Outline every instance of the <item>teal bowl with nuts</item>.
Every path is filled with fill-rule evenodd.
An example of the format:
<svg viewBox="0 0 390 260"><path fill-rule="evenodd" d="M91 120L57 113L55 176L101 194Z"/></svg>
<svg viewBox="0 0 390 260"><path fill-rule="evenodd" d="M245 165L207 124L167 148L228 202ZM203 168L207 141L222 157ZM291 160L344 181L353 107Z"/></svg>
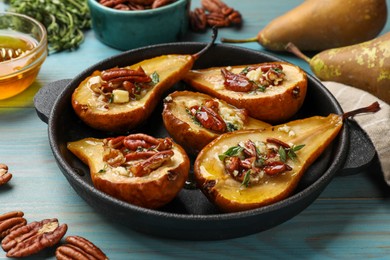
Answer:
<svg viewBox="0 0 390 260"><path fill-rule="evenodd" d="M190 0L178 0L163 6L157 8L141 10L120 10L105 6L97 0L88 0L88 4L90 11L92 22L92 27L97 39L109 46L123 51L145 46L162 43L166 43L178 41L187 32L188 26L188 19L190 4Z"/></svg>

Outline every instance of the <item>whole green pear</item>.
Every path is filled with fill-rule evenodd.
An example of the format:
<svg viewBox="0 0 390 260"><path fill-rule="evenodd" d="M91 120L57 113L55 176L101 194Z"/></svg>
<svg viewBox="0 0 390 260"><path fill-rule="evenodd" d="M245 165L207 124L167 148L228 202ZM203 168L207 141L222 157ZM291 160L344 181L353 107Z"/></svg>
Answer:
<svg viewBox="0 0 390 260"><path fill-rule="evenodd" d="M344 47L330 49L320 52L309 60L310 67L313 72L320 80L327 81L333 81L343 83L369 92L386 102L390 104L390 32L385 34L372 40L357 44Z"/></svg>

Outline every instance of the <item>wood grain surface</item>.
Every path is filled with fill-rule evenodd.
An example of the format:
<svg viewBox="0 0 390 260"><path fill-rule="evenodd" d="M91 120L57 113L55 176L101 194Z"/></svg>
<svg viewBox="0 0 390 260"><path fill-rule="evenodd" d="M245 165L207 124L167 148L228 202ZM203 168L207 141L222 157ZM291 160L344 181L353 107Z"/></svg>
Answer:
<svg viewBox="0 0 390 260"><path fill-rule="evenodd" d="M286 259L388 259L390 252L390 216L389 189L384 183L376 160L368 170L354 175L336 177L315 202L296 217L272 229L256 234L240 238L220 241L203 241L197 242L162 239L135 232L131 228L117 224L99 214L77 195L60 171L53 156L48 142L47 125L38 118L33 105L33 98L36 92L41 86L59 79L72 78L88 67L104 59L121 52L101 44L94 36L94 32L90 30L85 33L85 42L76 50L71 52L67 51L50 55L44 63L37 79L29 89L16 97L0 101L0 162L8 165L13 178L9 184L0 187L0 213L16 210L23 210L28 221L57 217L60 223L67 223L69 227L67 235L80 235L94 242L112 259ZM226 0L225 2L242 13L244 20L242 29L230 28L220 30L219 37L247 38L255 36L259 30L271 20L302 2L298 0L281 1L249 0ZM289 54L271 53L300 66L310 74L307 64ZM210 37L209 33L188 33L183 41L208 41ZM45 251L29 259L55 259L52 249ZM238 45L260 51L266 51L256 43L246 43ZM192 0L192 9L201 5L199 0ZM7 259L4 252L0 250L0 259ZM0 12L8 7L1 1ZM383 32L388 32L390 28L389 23Z"/></svg>

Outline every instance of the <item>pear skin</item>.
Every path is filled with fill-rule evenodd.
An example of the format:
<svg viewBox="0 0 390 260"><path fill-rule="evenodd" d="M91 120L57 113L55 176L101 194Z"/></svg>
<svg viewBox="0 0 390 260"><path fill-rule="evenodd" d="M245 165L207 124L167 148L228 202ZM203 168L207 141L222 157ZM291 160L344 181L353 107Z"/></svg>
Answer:
<svg viewBox="0 0 390 260"><path fill-rule="evenodd" d="M331 49L321 52L316 55L309 61L311 69L318 78L324 81L333 81L346 84L366 91L376 96L389 104L390 101L390 33L386 33L378 38L362 43L344 47Z"/></svg>
<svg viewBox="0 0 390 260"><path fill-rule="evenodd" d="M284 51L287 43L292 42L303 51L319 51L358 43L373 39L382 31L387 19L387 8L385 0L347 0L343 1L337 0L307 0L300 5L272 21L258 33L257 38L258 42L266 49L278 51Z"/></svg>

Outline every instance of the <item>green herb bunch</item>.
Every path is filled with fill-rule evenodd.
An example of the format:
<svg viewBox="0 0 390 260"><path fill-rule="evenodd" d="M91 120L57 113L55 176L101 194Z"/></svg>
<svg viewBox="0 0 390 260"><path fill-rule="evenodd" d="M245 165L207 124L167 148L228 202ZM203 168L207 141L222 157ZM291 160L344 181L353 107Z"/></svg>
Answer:
<svg viewBox="0 0 390 260"><path fill-rule="evenodd" d="M58 52L64 50L72 50L77 48L84 40L83 30L91 28L91 22L90 15L86 0L16 0L9 0L9 7L8 11L24 14L34 18L42 23L46 27L50 52Z"/></svg>

